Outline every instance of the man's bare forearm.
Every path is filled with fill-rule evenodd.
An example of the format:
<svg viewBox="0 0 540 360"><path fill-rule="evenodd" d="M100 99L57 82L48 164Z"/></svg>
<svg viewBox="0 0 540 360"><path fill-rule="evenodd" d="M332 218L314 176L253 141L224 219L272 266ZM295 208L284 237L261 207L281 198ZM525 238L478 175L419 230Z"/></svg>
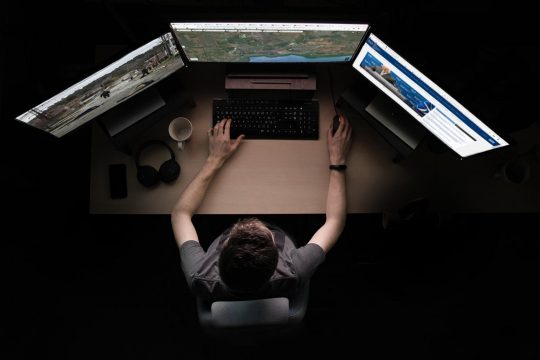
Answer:
<svg viewBox="0 0 540 360"><path fill-rule="evenodd" d="M215 159L209 157L197 175L187 187L182 194L175 205L173 211L173 213L190 215L191 218L201 204L204 198L208 188L215 175L223 165L223 161Z"/></svg>
<svg viewBox="0 0 540 360"><path fill-rule="evenodd" d="M316 232L310 241L310 243L319 245L323 250L326 253L334 246L345 226L347 210L346 186L345 175L343 172L331 171L327 197L326 212L326 220L322 227Z"/></svg>
<svg viewBox="0 0 540 360"><path fill-rule="evenodd" d="M347 211L346 179L345 172L332 169L330 175L326 206L326 220L322 227L317 231L309 242L318 245L326 253L335 245L345 226ZM339 119L340 123L338 129L334 132L331 126L327 132L327 139L329 154L329 161L331 165L345 165L347 156L350 146L352 130L348 121L345 117L341 116Z"/></svg>
<svg viewBox="0 0 540 360"><path fill-rule="evenodd" d="M231 119L223 119L207 131L209 138L209 156L198 173L180 196L172 211L171 218L175 239L179 248L186 242L190 240L198 241L198 236L191 219L203 201L208 188L214 177L227 160L236 150L239 146L244 136L240 135L236 140L231 141L230 134Z"/></svg>
<svg viewBox="0 0 540 360"><path fill-rule="evenodd" d="M345 173L340 171L331 171L330 174L329 186L328 190L326 206L326 222L333 222L337 232L341 233L345 225L347 210L347 204L346 181Z"/></svg>

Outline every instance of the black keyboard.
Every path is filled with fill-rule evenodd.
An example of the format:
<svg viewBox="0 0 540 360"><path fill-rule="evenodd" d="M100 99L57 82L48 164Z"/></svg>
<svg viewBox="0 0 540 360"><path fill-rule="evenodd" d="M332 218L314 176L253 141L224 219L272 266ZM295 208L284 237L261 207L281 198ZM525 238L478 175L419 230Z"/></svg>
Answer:
<svg viewBox="0 0 540 360"><path fill-rule="evenodd" d="M285 139L316 140L319 136L319 105L317 100L290 100L246 99L213 99L213 124L225 118L232 118L231 138L235 138L242 134L248 139Z"/></svg>

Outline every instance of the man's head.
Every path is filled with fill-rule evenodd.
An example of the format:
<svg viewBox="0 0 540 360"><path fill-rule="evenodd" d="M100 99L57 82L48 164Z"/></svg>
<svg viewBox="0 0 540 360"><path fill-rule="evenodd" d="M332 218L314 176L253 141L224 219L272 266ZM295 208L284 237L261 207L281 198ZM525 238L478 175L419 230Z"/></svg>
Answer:
<svg viewBox="0 0 540 360"><path fill-rule="evenodd" d="M258 219L251 218L238 221L231 229L228 239L224 242L219 261L219 269L221 277L225 284L232 289L240 291L250 291L258 289L271 277L275 270L278 262L278 253L271 230L267 227Z"/></svg>

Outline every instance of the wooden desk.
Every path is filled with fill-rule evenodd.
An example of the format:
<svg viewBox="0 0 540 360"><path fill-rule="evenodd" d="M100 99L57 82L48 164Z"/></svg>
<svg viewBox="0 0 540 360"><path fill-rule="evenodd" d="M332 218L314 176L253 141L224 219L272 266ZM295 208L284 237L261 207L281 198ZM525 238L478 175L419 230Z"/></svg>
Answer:
<svg viewBox="0 0 540 360"><path fill-rule="evenodd" d="M527 212L540 210L539 158L531 157L532 177L526 184L516 185L495 178L494 174L504 162L529 149L540 139L540 127L536 125L515 135L519 145L507 150L498 150L473 159L461 160L449 153L436 154L421 146L408 158L397 164L392 162L395 152L362 118L352 118L354 140L349 156L347 173L349 213L377 213L392 210L417 197L428 197L435 209L462 212ZM318 141L258 140L246 140L213 181L198 214L309 214L324 213L328 181L328 158L326 144L326 133L333 115L327 67L319 66L317 75L318 87L315 97L320 101L320 136ZM224 84L225 66L212 64L197 64L181 70L180 80L191 88L197 106L187 113L177 113L192 120L194 128L193 136L182 152L176 150L168 135L167 127L171 118L163 119L142 136L139 143L151 139L164 139L175 149L176 157L182 168L181 176L172 184L159 184L156 188L148 189L137 182L135 160L115 149L110 140L97 125L93 124L90 202L90 214L169 214L179 195L196 174L208 155L206 130L211 126L212 98L225 96ZM126 162L128 174L128 197L120 200L109 199L108 164ZM350 67L333 65L332 69L336 96L352 81L360 76ZM141 163L158 168L169 156L164 148L143 153Z"/></svg>

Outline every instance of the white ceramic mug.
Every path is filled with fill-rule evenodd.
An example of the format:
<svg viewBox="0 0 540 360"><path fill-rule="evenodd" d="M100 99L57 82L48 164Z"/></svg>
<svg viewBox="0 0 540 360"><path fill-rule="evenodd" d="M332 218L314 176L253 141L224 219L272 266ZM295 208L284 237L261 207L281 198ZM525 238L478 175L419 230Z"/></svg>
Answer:
<svg viewBox="0 0 540 360"><path fill-rule="evenodd" d="M177 142L178 148L179 150L183 150L186 142L188 141L192 134L193 129L192 124L188 118L182 117L175 117L170 123L168 129L170 137Z"/></svg>

